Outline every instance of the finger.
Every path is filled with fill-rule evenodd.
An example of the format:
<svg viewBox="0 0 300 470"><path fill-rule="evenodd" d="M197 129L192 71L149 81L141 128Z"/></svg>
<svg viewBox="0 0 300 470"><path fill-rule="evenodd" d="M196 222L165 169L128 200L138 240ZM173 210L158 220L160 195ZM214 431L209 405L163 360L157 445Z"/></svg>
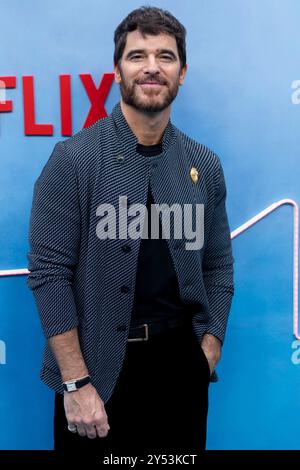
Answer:
<svg viewBox="0 0 300 470"><path fill-rule="evenodd" d="M88 425L90 426L85 426L85 428L86 434L89 439L95 439L97 436L97 432L95 426L94 426Z"/></svg>
<svg viewBox="0 0 300 470"><path fill-rule="evenodd" d="M212 362L208 360L209 367L210 371L210 374L211 376L214 370L214 366L213 362Z"/></svg>
<svg viewBox="0 0 300 470"><path fill-rule="evenodd" d="M77 431L79 435L83 437L86 436L86 432L85 427L81 424L77 424Z"/></svg>
<svg viewBox="0 0 300 470"><path fill-rule="evenodd" d="M73 433L76 433L77 432L77 428L76 425L75 425L72 423L68 423L68 430Z"/></svg>
<svg viewBox="0 0 300 470"><path fill-rule="evenodd" d="M110 427L108 421L108 417L104 408L104 416L101 417L97 416L97 418L95 422L95 426L97 434L100 438L106 437L109 431Z"/></svg>
<svg viewBox="0 0 300 470"><path fill-rule="evenodd" d="M101 438L106 437L110 428L108 424L106 425L96 425L96 427L97 435Z"/></svg>

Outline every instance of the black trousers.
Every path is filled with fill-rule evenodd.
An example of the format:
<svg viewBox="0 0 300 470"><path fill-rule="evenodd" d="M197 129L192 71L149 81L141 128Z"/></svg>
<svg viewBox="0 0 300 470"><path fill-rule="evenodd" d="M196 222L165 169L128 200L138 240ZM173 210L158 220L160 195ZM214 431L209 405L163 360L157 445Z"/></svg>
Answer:
<svg viewBox="0 0 300 470"><path fill-rule="evenodd" d="M55 394L54 433L55 450L59 452L86 455L104 456L109 454L129 456L146 455L150 453L163 454L198 454L205 449L208 404L209 366L203 351L195 336L190 323L183 327L177 327L155 335L149 341L128 343L124 364L112 396L105 405L110 429L107 436L103 438L90 439L68 431L63 402L63 395Z"/></svg>

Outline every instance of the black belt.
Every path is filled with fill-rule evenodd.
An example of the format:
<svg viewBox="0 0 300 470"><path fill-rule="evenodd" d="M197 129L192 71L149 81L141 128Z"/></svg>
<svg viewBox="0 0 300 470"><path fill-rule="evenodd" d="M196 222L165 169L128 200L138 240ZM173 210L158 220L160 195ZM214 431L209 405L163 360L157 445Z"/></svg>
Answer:
<svg viewBox="0 0 300 470"><path fill-rule="evenodd" d="M176 319L165 320L146 323L140 325L132 326L129 329L128 342L144 341L148 341L150 337L158 333L177 327L182 326L187 323L187 320L182 318L174 318Z"/></svg>

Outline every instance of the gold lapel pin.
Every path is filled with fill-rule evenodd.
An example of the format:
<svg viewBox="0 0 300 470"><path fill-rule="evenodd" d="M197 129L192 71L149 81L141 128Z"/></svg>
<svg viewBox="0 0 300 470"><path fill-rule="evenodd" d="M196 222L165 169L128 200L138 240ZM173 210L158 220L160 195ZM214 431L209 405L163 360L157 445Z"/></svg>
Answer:
<svg viewBox="0 0 300 470"><path fill-rule="evenodd" d="M199 174L197 169L194 167L192 167L190 171L190 176L194 184L195 182L195 185L198 181L198 178Z"/></svg>

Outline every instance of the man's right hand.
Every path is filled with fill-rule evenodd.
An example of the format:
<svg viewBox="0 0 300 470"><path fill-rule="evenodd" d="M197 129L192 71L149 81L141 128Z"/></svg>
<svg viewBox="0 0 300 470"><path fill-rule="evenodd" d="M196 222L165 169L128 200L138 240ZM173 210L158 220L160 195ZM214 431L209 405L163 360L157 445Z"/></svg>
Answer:
<svg viewBox="0 0 300 470"><path fill-rule="evenodd" d="M81 388L73 392L64 392L64 405L67 421L70 428L77 428L77 431L80 436L86 436L91 439L98 437L106 437L110 428L104 404L93 385L89 383Z"/></svg>

